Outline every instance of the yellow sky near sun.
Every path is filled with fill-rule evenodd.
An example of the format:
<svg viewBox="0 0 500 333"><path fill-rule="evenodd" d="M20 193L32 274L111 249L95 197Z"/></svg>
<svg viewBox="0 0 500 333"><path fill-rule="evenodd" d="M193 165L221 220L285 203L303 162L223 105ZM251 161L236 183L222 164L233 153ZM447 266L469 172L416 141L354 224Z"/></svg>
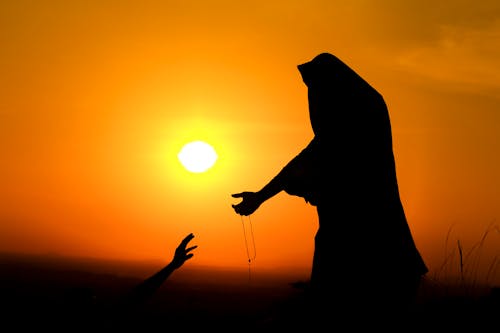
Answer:
<svg viewBox="0 0 500 333"><path fill-rule="evenodd" d="M163 259L188 232L195 232L198 245L195 263L226 266L246 265L240 218L232 212L230 193L259 189L311 139L306 90L295 67L324 51L335 53L384 95L390 111L401 196L415 240L431 269L437 269L445 256L445 238L451 227L452 248L459 238L465 247L473 247L500 215L500 4L496 1L222 1L8 1L0 3L0 184L0 250L143 259ZM263 205L253 218L261 267L297 266L307 271L310 264L316 221L315 210L300 199L281 194ZM188 174L175 158L183 144L194 139L207 140L219 153L218 163L204 175ZM492 231L482 249L483 259L499 257L498 232Z"/></svg>

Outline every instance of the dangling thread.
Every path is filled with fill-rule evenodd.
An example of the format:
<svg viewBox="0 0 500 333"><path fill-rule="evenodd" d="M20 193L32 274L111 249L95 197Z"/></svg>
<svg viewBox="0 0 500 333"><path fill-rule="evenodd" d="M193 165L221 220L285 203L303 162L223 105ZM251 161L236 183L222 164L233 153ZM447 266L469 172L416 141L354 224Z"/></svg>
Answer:
<svg viewBox="0 0 500 333"><path fill-rule="evenodd" d="M250 229L250 234L252 241L253 252L253 256L250 256L250 252L247 238L245 225L244 221L243 216L240 215L240 217L242 224L244 236L246 250L248 262L248 278L250 283L251 269L250 265L254 259L255 261L256 255L256 251L255 242L252 222L249 215L248 218Z"/></svg>

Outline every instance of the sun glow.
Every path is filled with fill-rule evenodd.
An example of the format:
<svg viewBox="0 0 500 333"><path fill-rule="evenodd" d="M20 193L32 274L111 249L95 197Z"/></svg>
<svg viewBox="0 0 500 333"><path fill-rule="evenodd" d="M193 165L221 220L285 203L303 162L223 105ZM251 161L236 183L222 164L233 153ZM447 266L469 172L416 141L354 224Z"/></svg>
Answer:
<svg viewBox="0 0 500 333"><path fill-rule="evenodd" d="M214 148L209 144L203 141L193 141L184 145L180 151L177 156L180 162L184 167L187 170L194 173L202 173L207 171L214 165L217 160L218 156Z"/></svg>

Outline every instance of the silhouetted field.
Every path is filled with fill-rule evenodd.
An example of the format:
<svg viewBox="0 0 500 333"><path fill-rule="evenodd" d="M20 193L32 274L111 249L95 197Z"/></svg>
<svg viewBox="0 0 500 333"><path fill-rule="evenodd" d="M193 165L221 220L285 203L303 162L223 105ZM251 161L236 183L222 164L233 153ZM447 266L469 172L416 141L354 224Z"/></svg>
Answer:
<svg viewBox="0 0 500 333"><path fill-rule="evenodd" d="M259 329L273 329L312 328L313 319L300 275L278 272L266 272L242 270L226 270L218 268L205 268L187 264L174 273L147 302L128 312L120 310L120 298L144 278L162 268L150 263L132 263L104 261L78 260L71 261L63 258L43 258L3 255L0 260L0 288L1 322L12 331L35 328L62 331L95 331L122 328L144 331L160 330L166 332L175 330L194 331L213 329L238 332ZM484 327L499 327L500 309L498 288L482 287L468 290L425 281L422 287L417 306L408 318L395 318L395 323L406 331L414 329L459 328L472 325L477 331ZM335 327L337 320L335 316L340 305L333 302L322 306L331 313L331 326ZM370 322L363 322L364 318L355 318L360 322L370 326Z"/></svg>

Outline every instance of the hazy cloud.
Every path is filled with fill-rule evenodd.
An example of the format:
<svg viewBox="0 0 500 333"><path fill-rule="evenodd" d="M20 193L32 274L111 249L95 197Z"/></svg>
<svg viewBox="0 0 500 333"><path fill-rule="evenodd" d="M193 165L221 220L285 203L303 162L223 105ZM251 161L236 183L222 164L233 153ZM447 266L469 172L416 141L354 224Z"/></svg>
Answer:
<svg viewBox="0 0 500 333"><path fill-rule="evenodd" d="M500 19L487 26L473 28L460 26L446 25L441 26L439 37L432 43L425 45L415 46L402 51L398 58L398 65L408 71L443 83L450 84L459 89L489 91L494 93L500 86L500 69L498 65L498 59L500 59Z"/></svg>

